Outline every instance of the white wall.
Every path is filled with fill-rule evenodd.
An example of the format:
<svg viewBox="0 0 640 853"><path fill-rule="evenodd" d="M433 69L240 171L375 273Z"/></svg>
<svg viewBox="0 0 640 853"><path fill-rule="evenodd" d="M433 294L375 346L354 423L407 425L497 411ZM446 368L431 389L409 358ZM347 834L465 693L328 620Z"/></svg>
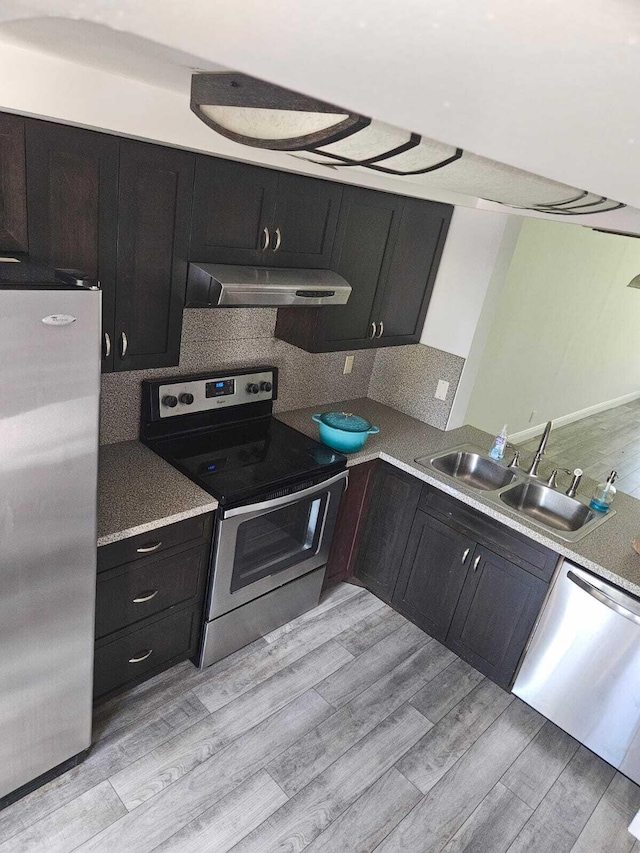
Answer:
<svg viewBox="0 0 640 853"><path fill-rule="evenodd" d="M421 338L423 344L466 358L471 346L492 274L509 215L456 207L454 211Z"/></svg>
<svg viewBox="0 0 640 853"><path fill-rule="evenodd" d="M529 219L524 221L488 338L466 414L466 421L493 433L508 421L510 434L528 430L548 420L566 417L640 392L640 291L626 286L640 271L640 240L604 234L568 225Z"/></svg>

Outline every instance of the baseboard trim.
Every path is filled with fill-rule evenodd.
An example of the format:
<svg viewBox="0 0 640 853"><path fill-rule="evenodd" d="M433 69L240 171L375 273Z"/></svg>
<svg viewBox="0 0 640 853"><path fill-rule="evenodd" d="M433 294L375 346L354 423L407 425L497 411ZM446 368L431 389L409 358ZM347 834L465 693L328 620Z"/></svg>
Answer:
<svg viewBox="0 0 640 853"><path fill-rule="evenodd" d="M580 420L603 411L608 410L640 398L640 391L637 391L569 414L553 420L554 429ZM508 436L511 442L524 442L543 433L546 423L542 423L535 426Z"/></svg>

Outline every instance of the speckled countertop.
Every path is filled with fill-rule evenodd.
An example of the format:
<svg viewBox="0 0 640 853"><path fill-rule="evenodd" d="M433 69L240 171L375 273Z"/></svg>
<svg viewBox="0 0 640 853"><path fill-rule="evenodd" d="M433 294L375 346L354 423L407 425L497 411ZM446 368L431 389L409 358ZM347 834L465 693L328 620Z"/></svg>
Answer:
<svg viewBox="0 0 640 853"><path fill-rule="evenodd" d="M128 441L105 445L100 448L98 484L98 546L104 545L175 522L216 509L218 505L217 501L157 455L138 441Z"/></svg>
<svg viewBox="0 0 640 853"><path fill-rule="evenodd" d="M447 432L442 431L368 398L363 398L281 413L277 417L307 435L317 437L318 426L311 420L311 414L320 411L348 411L360 414L381 428L379 435L370 436L363 450L349 456L349 466L379 458L384 460L435 486L568 558L585 568L640 596L640 556L633 550L631 542L640 532L640 501L619 492L615 500L615 515L578 542L568 543L531 524L525 519L495 505L482 497L482 493L454 482L430 469L422 468L414 462L415 458L463 444L472 444L488 450L494 437L473 427L464 427ZM539 471L545 477L555 466L552 457L544 456ZM589 497L596 483L585 478L579 490L580 494ZM529 458L525 455L523 460L525 468ZM552 454L552 434L549 447Z"/></svg>

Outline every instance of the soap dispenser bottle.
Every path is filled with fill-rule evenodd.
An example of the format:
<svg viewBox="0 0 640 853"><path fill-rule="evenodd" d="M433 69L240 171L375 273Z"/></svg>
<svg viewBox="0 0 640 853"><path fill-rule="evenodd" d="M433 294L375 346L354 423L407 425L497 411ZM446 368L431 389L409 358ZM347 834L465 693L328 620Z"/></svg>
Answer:
<svg viewBox="0 0 640 853"><path fill-rule="evenodd" d="M590 502L590 507L600 512L606 512L608 511L617 491L613 484L618 476L614 469L609 475L606 482L600 483L596 488L593 496Z"/></svg>
<svg viewBox="0 0 640 853"><path fill-rule="evenodd" d="M507 424L505 424L500 433L496 436L492 447L489 453L489 456L494 459L499 461L503 459L507 442Z"/></svg>

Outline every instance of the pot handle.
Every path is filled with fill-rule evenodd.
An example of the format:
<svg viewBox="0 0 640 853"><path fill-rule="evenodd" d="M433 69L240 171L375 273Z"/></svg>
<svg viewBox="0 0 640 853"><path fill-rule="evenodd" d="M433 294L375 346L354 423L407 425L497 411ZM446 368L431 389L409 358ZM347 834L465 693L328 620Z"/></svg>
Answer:
<svg viewBox="0 0 640 853"><path fill-rule="evenodd" d="M312 420L318 423L320 423L320 414L314 414L310 417L312 417Z"/></svg>
<svg viewBox="0 0 640 853"><path fill-rule="evenodd" d="M373 426L368 430L368 434L378 434L380 430L379 431L379 427L375 426Z"/></svg>

